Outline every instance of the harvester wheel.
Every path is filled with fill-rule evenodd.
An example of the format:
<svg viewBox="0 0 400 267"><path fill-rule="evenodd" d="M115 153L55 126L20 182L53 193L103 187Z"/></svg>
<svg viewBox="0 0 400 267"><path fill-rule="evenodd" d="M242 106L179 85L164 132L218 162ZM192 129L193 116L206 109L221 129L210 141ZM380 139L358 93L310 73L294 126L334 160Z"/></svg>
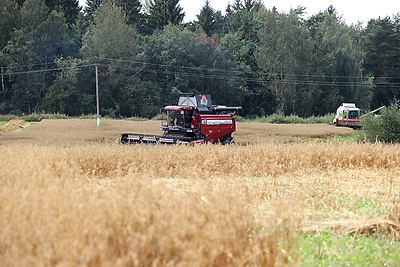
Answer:
<svg viewBox="0 0 400 267"><path fill-rule="evenodd" d="M233 139L231 135L232 134L228 134L223 136L220 138L220 143L223 145L228 145L233 143Z"/></svg>

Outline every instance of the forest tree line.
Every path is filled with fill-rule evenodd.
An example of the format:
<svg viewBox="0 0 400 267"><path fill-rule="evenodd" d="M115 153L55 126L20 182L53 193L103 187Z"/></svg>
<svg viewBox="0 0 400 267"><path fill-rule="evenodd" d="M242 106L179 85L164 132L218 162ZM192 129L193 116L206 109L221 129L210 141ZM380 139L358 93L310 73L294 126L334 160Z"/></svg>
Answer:
<svg viewBox="0 0 400 267"><path fill-rule="evenodd" d="M149 0L142 4L140 0L87 0L84 10L80 8L77 0L0 0L0 63L1 71L0 114L59 113L73 116L96 113L96 78L95 65L98 69L101 115L115 117L152 117L159 113L161 107L176 103L180 92L207 93L212 95L214 103L243 107L244 115L261 116L279 112L287 115L294 114L305 117L333 112L343 102L354 102L363 109L377 108L400 98L400 13L391 17L371 19L366 25L347 25L333 6L327 7L325 11L306 17L306 7L299 7L287 13L278 12L275 8L268 9L258 0L237 0L226 8L225 12L214 10L206 0L194 21L184 24L184 12L178 0Z"/></svg>

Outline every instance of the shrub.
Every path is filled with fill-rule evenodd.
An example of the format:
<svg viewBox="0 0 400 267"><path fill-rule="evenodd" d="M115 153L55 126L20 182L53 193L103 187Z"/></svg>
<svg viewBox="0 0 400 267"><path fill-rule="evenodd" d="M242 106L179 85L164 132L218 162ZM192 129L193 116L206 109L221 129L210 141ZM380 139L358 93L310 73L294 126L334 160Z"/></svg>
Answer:
<svg viewBox="0 0 400 267"><path fill-rule="evenodd" d="M324 116L313 116L306 118L301 117L297 115L294 115L286 116L282 113L275 113L268 116L263 117L259 118L249 118L248 121L252 121L264 123L285 124L311 124L322 123L331 124L334 116L334 114L328 114ZM239 121L241 120L236 120Z"/></svg>
<svg viewBox="0 0 400 267"><path fill-rule="evenodd" d="M26 121L33 122L39 122L43 120L44 119L66 119L70 118L66 115L64 114L57 114L59 113L51 114L34 113L26 115L19 117L22 119Z"/></svg>
<svg viewBox="0 0 400 267"><path fill-rule="evenodd" d="M21 116L9 114L10 115L0 115L0 121L8 121L16 119L19 119L24 120L30 122L39 122L44 119L69 119L70 117L66 115L62 114L54 113L56 114L36 113L30 113L32 114L22 115Z"/></svg>
<svg viewBox="0 0 400 267"><path fill-rule="evenodd" d="M9 121L15 119L16 119L19 117L15 115L0 115L0 121Z"/></svg>
<svg viewBox="0 0 400 267"><path fill-rule="evenodd" d="M159 114L158 114L155 116L150 119L152 120L166 120L166 116L167 118L166 114L161 113Z"/></svg>
<svg viewBox="0 0 400 267"><path fill-rule="evenodd" d="M363 125L363 137L371 142L376 142L378 141L388 143L400 143L400 102L395 100L390 106L386 108L382 111L380 116L368 116L365 121Z"/></svg>

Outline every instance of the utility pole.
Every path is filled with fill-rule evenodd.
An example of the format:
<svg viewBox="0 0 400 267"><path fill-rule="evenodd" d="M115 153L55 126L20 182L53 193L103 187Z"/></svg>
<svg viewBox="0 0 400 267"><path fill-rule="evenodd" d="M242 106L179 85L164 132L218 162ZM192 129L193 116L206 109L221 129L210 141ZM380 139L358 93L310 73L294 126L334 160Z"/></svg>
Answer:
<svg viewBox="0 0 400 267"><path fill-rule="evenodd" d="M96 99L97 115L97 127L100 127L100 117L99 100L99 93L98 76L98 65L96 64L95 63L96 80Z"/></svg>
<svg viewBox="0 0 400 267"><path fill-rule="evenodd" d="M4 100L5 92L4 77L3 72L3 67L1 67L1 80L2 86L3 98Z"/></svg>

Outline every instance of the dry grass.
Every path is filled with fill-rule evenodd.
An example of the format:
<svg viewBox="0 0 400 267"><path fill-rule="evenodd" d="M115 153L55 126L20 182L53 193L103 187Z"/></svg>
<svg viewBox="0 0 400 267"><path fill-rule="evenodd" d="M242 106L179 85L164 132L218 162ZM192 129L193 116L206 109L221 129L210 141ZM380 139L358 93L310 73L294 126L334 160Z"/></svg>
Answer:
<svg viewBox="0 0 400 267"><path fill-rule="evenodd" d="M397 170L400 165L400 153L399 146L369 145L326 143L302 143L284 145L268 144L253 146L237 146L225 147L209 145L195 147L179 146L138 146L134 147L104 146L93 145L81 147L82 153L76 154L76 147L66 148L58 153L59 157L71 160L70 165L76 166L85 173L89 173L92 176L106 177L113 176L123 176L129 173L139 173L157 177L200 178L215 176L227 177L232 176L247 176L252 177L256 176L275 175L289 173L313 173L317 171L336 171L341 172L347 169ZM47 148L37 148L46 151L42 154L46 154Z"/></svg>
<svg viewBox="0 0 400 267"><path fill-rule="evenodd" d="M250 236L250 229L255 226L251 215L242 202L226 194L205 193L178 194L172 190L153 186L151 182L135 177L130 177L128 181L120 181L114 185L103 185L103 182L72 182L50 183L38 180L33 182L25 189L15 189L13 194L9 193L8 199L2 199L2 223L1 238L0 260L5 266L59 265L124 266L129 265L186 266L192 263L199 265L240 265L245 264L271 266L277 255L270 250L276 250L277 242L273 236L257 235Z"/></svg>
<svg viewBox="0 0 400 267"><path fill-rule="evenodd" d="M97 145L63 146L8 145L1 147L0 164L0 260L3 266L56 265L124 266L128 265L179 266L234 266L243 265L270 266L296 263L297 259L290 257L295 234L299 228L335 220L365 220L399 208L398 204L392 205L400 190L400 146L342 144L332 143L304 143L300 144L272 144L222 147L209 145L192 147L180 146L141 146ZM372 204L366 212L359 208L362 199L370 199Z"/></svg>
<svg viewBox="0 0 400 267"><path fill-rule="evenodd" d="M73 148L41 147L26 145L17 145L2 148L0 178L1 176L0 197L0 260L3 266L56 265L127 266L125 265L186 266L194 263L199 266L210 265L216 266L229 265L233 266L242 265L271 266L278 262L288 262L288 255L278 251L278 244L285 237L278 231L286 231L285 225L271 223L271 228L261 234L251 210L244 198L222 188L210 190L214 185L211 180L192 190L178 190L142 173L129 171L126 158L137 154L136 149L132 150L126 148L105 146L90 146ZM141 148L139 153L147 154L146 149Z"/></svg>

